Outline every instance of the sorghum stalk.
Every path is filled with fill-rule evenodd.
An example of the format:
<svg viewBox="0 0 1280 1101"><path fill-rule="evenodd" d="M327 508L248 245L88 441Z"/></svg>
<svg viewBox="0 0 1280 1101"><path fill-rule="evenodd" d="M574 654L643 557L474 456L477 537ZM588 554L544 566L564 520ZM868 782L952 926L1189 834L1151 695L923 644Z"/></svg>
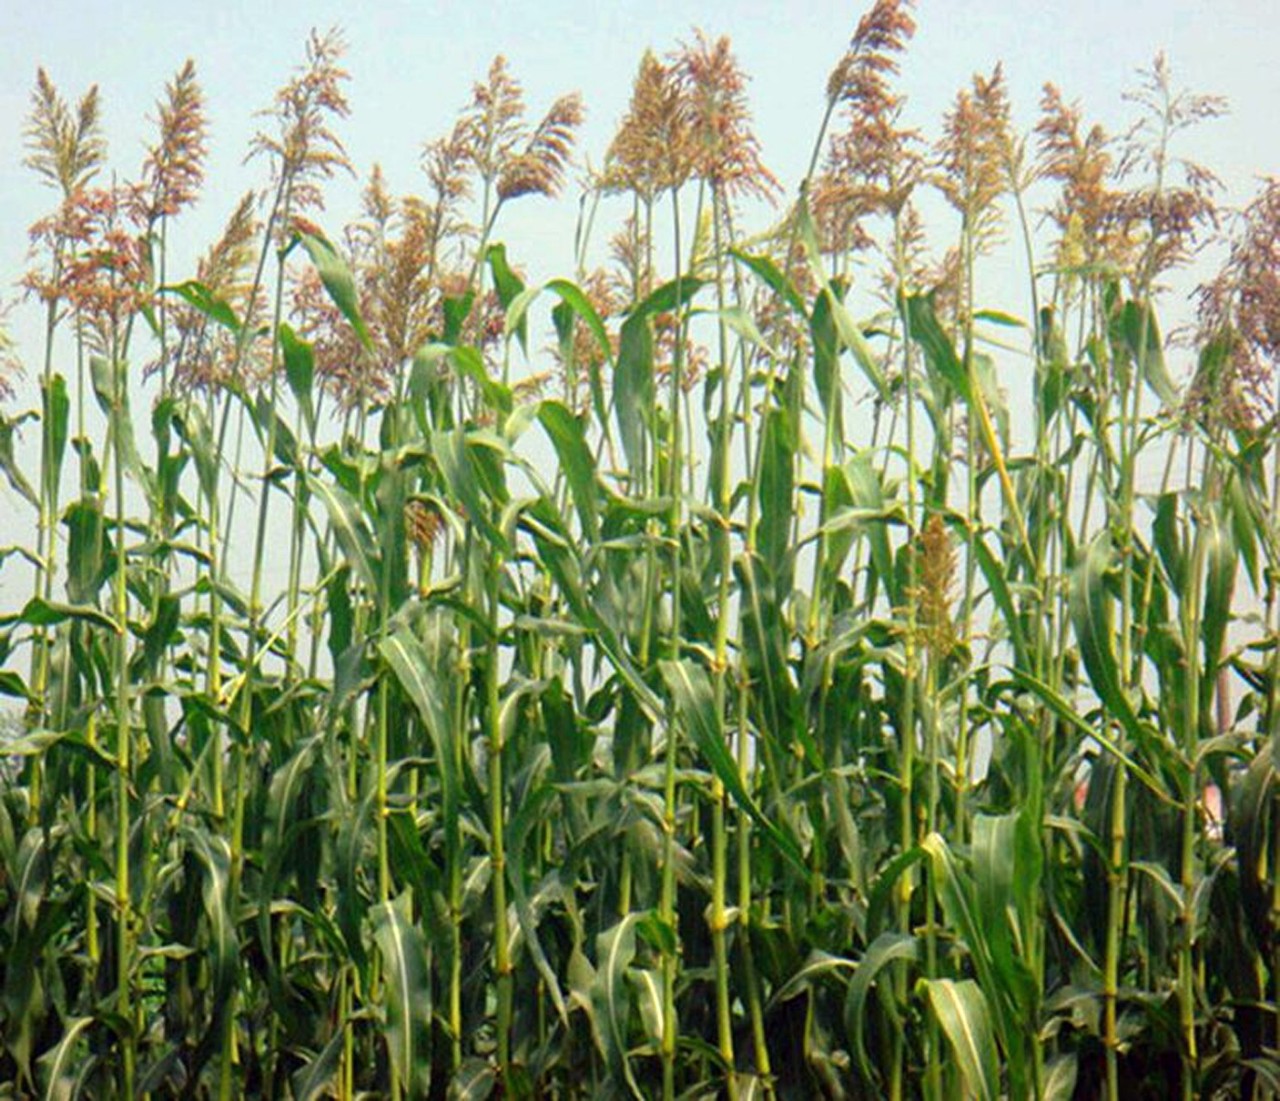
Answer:
<svg viewBox="0 0 1280 1101"><path fill-rule="evenodd" d="M499 584L502 565L502 556L495 550L487 564L488 580L487 602L489 635L486 646L484 718L488 743L490 842L490 853L494 930L494 966L497 991L497 1054L500 1080L504 1085L510 1081L510 1048L513 1001L513 969L510 955L507 919L503 751L503 739L500 702L498 633L499 629Z"/></svg>
<svg viewBox="0 0 1280 1101"><path fill-rule="evenodd" d="M117 551L114 592L114 617L116 624L115 715L117 731L116 863L117 977L117 1013L127 1024L122 1043L120 1076L122 1097L133 1097L136 1061L136 1015L132 992L134 937L129 846L131 825L130 792L133 782L131 704L131 685L129 671L128 591L124 486L125 453L123 423L125 403L125 374L117 342L113 340L111 365L112 379L113 465Z"/></svg>
<svg viewBox="0 0 1280 1101"><path fill-rule="evenodd" d="M904 649L903 694L900 719L899 794L899 843L904 853L916 845L917 835L914 812L914 797L916 684L918 677L917 635L918 631L918 593L910 585L907 592L906 623L903 637ZM902 344L907 467L906 476L908 530L913 532L919 529L918 489L915 476L917 439L915 405L917 388L907 311L902 311L904 328ZM890 1070L890 1101L901 1101L904 1089L905 1053L901 1036L895 1031L892 1043L893 1055ZM910 869L901 874L896 895L897 924L902 932L910 933L910 907L914 884ZM895 267L900 288L905 284L906 264L901 219L895 215L893 228ZM898 997L901 1004L906 1002L906 967L898 967L897 972Z"/></svg>
<svg viewBox="0 0 1280 1101"><path fill-rule="evenodd" d="M671 660L679 660L681 623L680 577L682 561L681 423L680 400L683 377L683 349L684 331L681 302L682 258L680 230L679 191L678 187L671 190L672 198L676 298L675 337L670 379L670 414L668 445L667 491L670 495L668 527L672 544L670 585L671 617L668 655ZM659 913L659 920L670 930L669 945L678 943L675 903L675 837L677 825L677 761L679 750L679 726L673 705L668 705L664 770L663 821L663 859ZM675 1002L675 992L679 963L677 950L668 946L663 953L663 1034L661 1040L663 1078L662 1101L675 1101L675 1062L678 1031ZM655 462L661 449L655 448Z"/></svg>
<svg viewBox="0 0 1280 1101"><path fill-rule="evenodd" d="M726 302L724 278L721 216L722 204L718 189L712 185L713 244L716 267L715 285L720 319L718 329L721 398L717 425L719 469L716 478L719 553L716 632L712 676L718 739L727 742L725 725L732 558L731 535L730 465L729 458L732 407L730 399L727 328L723 319ZM728 1068L727 1090L730 1101L738 1097L732 1029L732 1010L726 938L729 923L726 913L727 846L724 785L717 776L712 783L712 894L710 926L713 943L716 995L718 1049Z"/></svg>

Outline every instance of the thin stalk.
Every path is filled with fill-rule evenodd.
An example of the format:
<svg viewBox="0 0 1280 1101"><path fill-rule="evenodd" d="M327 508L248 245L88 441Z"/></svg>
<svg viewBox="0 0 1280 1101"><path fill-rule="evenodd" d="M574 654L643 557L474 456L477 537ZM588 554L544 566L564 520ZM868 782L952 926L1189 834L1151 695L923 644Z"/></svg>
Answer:
<svg viewBox="0 0 1280 1101"><path fill-rule="evenodd" d="M729 398L729 372L727 326L723 320L726 301L724 278L720 196L714 185L712 191L712 223L716 274L715 283L719 315L718 334L720 374L720 405L717 427L719 468L716 474L716 505L719 527L717 534L720 548L718 568L717 619L712 675L718 738L726 741L725 723L732 560L731 533L730 467L729 456L732 407ZM710 923L714 957L718 1048L729 1070L726 1082L729 1101L736 1101L738 1094L732 1028L732 1010L726 933L729 923L726 913L727 847L724 786L717 776L712 784L712 895Z"/></svg>
<svg viewBox="0 0 1280 1101"><path fill-rule="evenodd" d="M684 327L677 315L670 381L670 407L668 475L667 488L670 495L668 526L671 542L671 616L668 657L678 661L680 651L681 613L680 580L682 561L681 425L680 402L683 373L682 351ZM679 750L679 728L673 706L668 705L663 794L663 856L659 913L660 920L672 933L671 942L678 941L675 903L675 839L677 827L677 762ZM679 964L677 951L669 947L664 949L662 961L663 987L663 1033L661 1038L662 1092L663 1101L675 1101L675 1063L678 1034L675 1001L675 991ZM672 198L676 300L680 301L682 270L679 191L672 188Z"/></svg>
<svg viewBox="0 0 1280 1101"><path fill-rule="evenodd" d="M1178 952L1178 1001L1182 1051L1181 1095L1184 1101L1191 1101L1195 1097L1199 1063L1195 1015L1195 897L1197 874L1197 840L1199 773L1199 735L1201 680L1209 671L1201 668L1197 656L1200 632L1204 569L1207 552L1207 520L1196 520L1187 591L1180 602L1185 668L1185 723L1182 748L1186 771L1182 790L1180 882L1182 898Z"/></svg>
<svg viewBox="0 0 1280 1101"><path fill-rule="evenodd" d="M123 422L125 403L125 374L117 346L112 348L112 429L117 561L114 575L115 663L115 714L117 733L116 856L117 984L116 1013L127 1023L121 1041L120 1083L122 1097L135 1097L136 1041L137 1018L132 989L135 938L131 891L132 885L129 848L131 820L130 801L133 778L131 704L132 688L129 672L128 590L124 480L125 458Z"/></svg>
<svg viewBox="0 0 1280 1101"><path fill-rule="evenodd" d="M262 626L263 609L262 592L271 486L271 473L275 460L278 385L279 340L275 337L283 311L284 257L282 253L278 261L271 331L273 335L269 368L268 420L264 450L249 604L249 617L244 676L241 684L238 717L243 731L251 728L254 693L254 672L258 651L258 636ZM234 780L230 841L229 897L238 899L244 862L243 835L248 783L247 749L240 741L233 746ZM219 1101L229 1101L234 1094L237 1037L235 1028L236 1000L234 990L224 1011L218 1094ZM291 192L286 178L282 182L280 199L283 216L287 220ZM270 219L260 266L265 260L265 250L270 241Z"/></svg>
<svg viewBox="0 0 1280 1101"><path fill-rule="evenodd" d="M510 957L506 881L503 751L503 740L500 703L498 631L499 627L499 582L502 565L501 556L495 551L488 567L488 594L489 635L486 646L484 722L488 741L490 853L494 931L493 959L497 990L497 1055L500 1080L506 1089L510 1079L510 1048L513 1002L513 969Z"/></svg>
<svg viewBox="0 0 1280 1101"><path fill-rule="evenodd" d="M461 1067L463 1054L462 987L463 864L456 810L446 838L450 845L448 881L450 924L450 959L447 1007L450 1042L450 1067L455 1072ZM456 775L463 776L463 747L468 744L467 699L472 670L470 650L471 622L464 617L458 623L457 662L452 715L454 728L451 740L454 756L453 765ZM460 553L462 577L470 576L470 558L474 548L474 534L468 529Z"/></svg>
<svg viewBox="0 0 1280 1101"><path fill-rule="evenodd" d="M918 630L918 595L913 584L906 595L907 603L904 636L904 683L900 717L899 796L898 831L901 850L906 853L916 844L917 836L914 809L914 799L916 682L918 678L917 634ZM916 470L917 436L915 407L916 383L908 322L904 310L902 347L904 380L904 408L906 439L906 484L909 537L920 530ZM890 1074L890 1100L901 1101L905 1086L905 1053L900 1033L894 1030ZM910 933L910 907L914 886L913 877L909 870L900 876L896 893L896 917L900 931ZM904 279L906 270L905 248L900 218L894 217L894 245L895 267L900 282ZM907 997L907 974L905 966L895 969L898 1004L905 1004Z"/></svg>
<svg viewBox="0 0 1280 1101"><path fill-rule="evenodd" d="M53 386L55 374L53 366L54 343L58 319L58 300L55 296L47 303L44 342L44 359L41 376L42 411L41 420L41 462L38 510L35 583L37 591L47 601L52 598L54 576L56 572L56 524L58 487L54 484L53 471L56 462L54 436L49 416L53 405ZM51 641L48 627L40 626L35 629L31 665L31 697L37 706L34 725L44 727L48 717L47 692ZM30 809L29 824L34 826L39 819L45 763L42 755L32 759L29 773ZM61 278L63 242L60 238L55 246L52 267L52 285L57 286Z"/></svg>

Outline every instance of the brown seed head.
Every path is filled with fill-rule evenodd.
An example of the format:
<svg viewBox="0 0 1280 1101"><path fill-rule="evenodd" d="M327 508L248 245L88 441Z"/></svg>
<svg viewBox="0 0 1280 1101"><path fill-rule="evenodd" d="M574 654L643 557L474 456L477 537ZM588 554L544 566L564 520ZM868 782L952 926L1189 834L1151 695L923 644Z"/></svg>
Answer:
<svg viewBox="0 0 1280 1101"><path fill-rule="evenodd" d="M255 214L255 196L250 191L242 197L219 238L197 264L196 278L216 296L229 304L241 320L260 315L266 307L261 289L251 311L250 304L257 238L261 226ZM169 305L169 317L177 337L170 345L170 361L174 384L182 391L207 391L227 384L238 353L235 335L210 321L204 314L181 302ZM265 359L264 339L257 339L241 354L241 370L247 378L256 378Z"/></svg>
<svg viewBox="0 0 1280 1101"><path fill-rule="evenodd" d="M847 50L829 76L827 90L828 100L857 104L860 112L877 115L891 114L899 103L898 97L891 90L888 78L898 73L898 58L915 32L916 24L910 13L913 0L878 0L860 20Z"/></svg>
<svg viewBox="0 0 1280 1101"><path fill-rule="evenodd" d="M645 51L634 81L629 108L608 150L601 186L605 191L631 191L649 203L664 191L679 187L695 169L694 130L691 105L674 68L663 64L651 51Z"/></svg>
<svg viewBox="0 0 1280 1101"><path fill-rule="evenodd" d="M580 97L575 93L561 97L555 102L530 137L523 151L507 160L503 166L497 182L497 193L503 201L532 193L554 198L561 189L577 130L585 117Z"/></svg>
<svg viewBox="0 0 1280 1101"><path fill-rule="evenodd" d="M158 104L160 137L158 144L150 148L143 166L143 189L147 196L149 220L175 215L184 207L194 202L203 179L203 166L206 153L206 127L203 92L197 80L194 62L188 60L166 88L165 98Z"/></svg>
<svg viewBox="0 0 1280 1101"><path fill-rule="evenodd" d="M1275 412L1274 379L1280 363L1280 179L1265 180L1258 194L1235 222L1227 259L1218 275L1198 290L1197 343L1201 346L1200 368L1188 391L1187 410L1211 428L1220 423L1236 429L1254 428Z"/></svg>
<svg viewBox="0 0 1280 1101"><path fill-rule="evenodd" d="M323 209L323 200L320 182L332 178L339 170L352 172L345 148L332 127L332 119L345 118L351 112L343 89L350 75L337 64L346 49L341 36L335 29L322 35L312 30L307 49L307 63L298 74L277 92L273 109L264 113L276 120L276 134L259 132L252 142L249 157L264 154L270 158L278 179L285 183L294 210Z"/></svg>
<svg viewBox="0 0 1280 1101"><path fill-rule="evenodd" d="M1013 160L1013 140L1010 119L1010 109L1001 66L997 64L990 77L974 74L971 89L962 89L944 120L944 135L937 147L941 172L937 180L939 188L954 208L962 214L967 228L981 247L990 242L998 227L997 199L1010 187L1009 171Z"/></svg>
<svg viewBox="0 0 1280 1101"><path fill-rule="evenodd" d="M951 616L951 606L957 566L957 554L941 515L933 512L916 538L913 553L917 582L909 591L917 607L916 627L918 635L917 641L928 650L933 660L946 658L956 646L955 631Z"/></svg>
<svg viewBox="0 0 1280 1101"><path fill-rule="evenodd" d="M101 133L99 114L99 98L97 86L91 86L79 102L73 114L44 70L39 68L36 85L32 95L32 106L25 134L28 155L23 162L34 170L50 185L59 188L64 198L88 184L106 159L106 143Z"/></svg>
<svg viewBox="0 0 1280 1101"><path fill-rule="evenodd" d="M674 58L674 77L688 103L693 174L709 182L718 193L755 195L773 201L782 188L760 159L758 141L753 132L745 92L747 79L732 52L729 37L723 36L712 42L697 30L694 42L682 45Z"/></svg>

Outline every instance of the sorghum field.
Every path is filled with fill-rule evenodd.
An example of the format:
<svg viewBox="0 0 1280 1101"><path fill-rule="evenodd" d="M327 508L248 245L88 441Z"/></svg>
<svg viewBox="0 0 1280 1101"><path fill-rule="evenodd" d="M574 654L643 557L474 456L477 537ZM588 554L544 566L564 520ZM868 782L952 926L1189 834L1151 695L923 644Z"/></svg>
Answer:
<svg viewBox="0 0 1280 1101"><path fill-rule="evenodd" d="M153 142L136 175L108 164L96 87L68 94L38 72L25 129L32 186L47 185L21 308L43 317L44 347L0 417L6 520L0 685L9 705L0 750L0 1093L7 1098L296 1098L1163 1099L1280 1097L1280 523L1280 436L1273 374L1280 351L1280 183L1264 183L1246 210L1218 210L1214 175L1184 158L1223 104L1182 90L1160 56L1133 89L1134 129L1111 137L1047 85L1033 131L1015 133L1001 68L974 76L930 135L905 127L897 65L916 28L909 0L877 0L827 78L808 174L785 186L765 167L730 41L701 35L639 60L629 108L582 190L577 270L537 283L502 241L509 206L559 201L583 163L578 95L527 107L516 73L496 58L450 132L426 146L421 195L396 195L373 169L356 222L334 225L322 202L328 181L350 171L341 36L318 33L264 115L250 154L262 186L226 207L226 230L189 269L167 258L203 181L205 97L191 61L161 93ZM1195 294L1194 323L1169 337L1166 286L1212 241L1226 262ZM992 300L975 272L996 251L1021 270L1032 310ZM924 196L945 204L942 232L918 215Z"/></svg>

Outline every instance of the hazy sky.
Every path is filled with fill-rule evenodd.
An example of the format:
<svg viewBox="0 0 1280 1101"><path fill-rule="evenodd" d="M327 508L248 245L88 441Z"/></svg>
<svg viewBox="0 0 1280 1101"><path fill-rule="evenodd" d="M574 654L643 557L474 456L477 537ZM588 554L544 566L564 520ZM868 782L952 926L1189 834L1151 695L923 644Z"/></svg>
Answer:
<svg viewBox="0 0 1280 1101"><path fill-rule="evenodd" d="M380 161L395 192L423 190L418 161L423 141L443 134L496 53L505 53L535 117L559 92L581 90L589 112L580 150L598 164L624 109L637 62L646 46L665 53L700 28L710 35L731 34L741 64L752 77L750 93L765 160L791 192L803 171L821 114L826 75L845 47L865 4L731 2L619 4L474 2L270 3L229 0L201 6L144 0L125 3L4 0L0 15L0 296L8 296L25 263L26 227L48 210L52 197L23 166L23 130L36 68L42 64L65 96L74 100L91 82L100 84L113 168L123 180L136 174L163 86L187 57L193 57L207 95L211 126L209 176L203 199L171 232L177 261L193 258L215 237L239 194L264 181L265 165L242 163L259 111L302 59L308 29L341 26L347 38L352 116L340 129L361 177ZM1197 131L1193 154L1224 177L1228 202L1246 202L1258 177L1280 171L1280 0L1000 0L921 0L916 10L920 29L904 63L900 86L909 95L908 120L933 138L942 112L971 74L1003 60L1019 127L1034 125L1041 84L1051 80L1112 131L1122 130L1134 116L1120 96L1159 49L1167 50L1177 84L1228 97L1232 114ZM499 233L535 279L570 273L575 204L572 190L557 202L523 199ZM334 191L323 224L333 234L354 211L354 185ZM27 303L13 317L30 365L39 357L30 344L35 307Z"/></svg>

